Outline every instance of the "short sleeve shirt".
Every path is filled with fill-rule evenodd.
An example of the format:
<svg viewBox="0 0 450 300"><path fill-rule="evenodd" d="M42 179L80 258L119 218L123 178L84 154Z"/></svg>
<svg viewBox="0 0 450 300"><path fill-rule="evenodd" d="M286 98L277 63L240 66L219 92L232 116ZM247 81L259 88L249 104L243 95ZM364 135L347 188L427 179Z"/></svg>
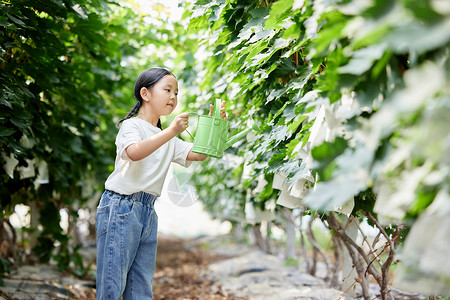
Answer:
<svg viewBox="0 0 450 300"><path fill-rule="evenodd" d="M170 140L144 159L137 161L132 161L127 155L125 149L129 146L140 141L148 138L161 132L160 128L154 126L146 121L139 118L131 118L122 122L122 123L116 138L116 143L117 151L114 170L105 182L105 188L121 194L129 195L141 191L160 196L163 185L171 162L177 163L187 168L192 162L187 160L187 156L192 148L192 144L175 137Z"/></svg>

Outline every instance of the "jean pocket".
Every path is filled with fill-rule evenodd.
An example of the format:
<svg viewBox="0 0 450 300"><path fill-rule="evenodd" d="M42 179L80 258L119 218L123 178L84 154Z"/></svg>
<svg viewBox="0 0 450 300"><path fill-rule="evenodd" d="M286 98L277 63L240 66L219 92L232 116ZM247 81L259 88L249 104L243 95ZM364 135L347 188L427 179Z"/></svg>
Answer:
<svg viewBox="0 0 450 300"><path fill-rule="evenodd" d="M133 209L135 202L127 199L123 199L119 201L117 209L117 216L121 218L125 218L130 215L133 211Z"/></svg>
<svg viewBox="0 0 450 300"><path fill-rule="evenodd" d="M102 235L106 234L108 227L109 220L110 208L109 206L102 206L97 208L96 219L96 234L97 238L101 237Z"/></svg>

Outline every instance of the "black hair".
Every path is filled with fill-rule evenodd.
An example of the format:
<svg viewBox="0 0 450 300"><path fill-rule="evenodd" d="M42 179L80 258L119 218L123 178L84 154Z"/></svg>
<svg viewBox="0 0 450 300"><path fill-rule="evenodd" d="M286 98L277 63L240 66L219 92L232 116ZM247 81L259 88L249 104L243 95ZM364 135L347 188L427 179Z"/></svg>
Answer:
<svg viewBox="0 0 450 300"><path fill-rule="evenodd" d="M119 126L123 121L132 117L138 113L141 106L143 100L140 94L140 90L144 87L150 90L154 85L164 77L168 75L176 76L171 73L171 72L163 68L150 68L139 75L136 81L134 88L134 95L137 101L135 105L125 118L121 119L117 124ZM157 128L162 129L160 120L158 120Z"/></svg>

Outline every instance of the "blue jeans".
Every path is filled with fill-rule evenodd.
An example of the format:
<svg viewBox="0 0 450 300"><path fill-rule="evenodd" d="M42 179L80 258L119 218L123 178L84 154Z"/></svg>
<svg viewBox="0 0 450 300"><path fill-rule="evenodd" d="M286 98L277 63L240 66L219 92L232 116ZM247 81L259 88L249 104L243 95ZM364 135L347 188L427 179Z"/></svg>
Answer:
<svg viewBox="0 0 450 300"><path fill-rule="evenodd" d="M97 299L108 300L119 300L122 295L124 300L135 299L143 300L152 298L152 288L156 257L157 243L157 228L158 218L154 209L155 196L147 193L141 192L128 195L123 195L107 190L103 194L97 209L96 220L97 250L97 279L96 283L97 293Z"/></svg>

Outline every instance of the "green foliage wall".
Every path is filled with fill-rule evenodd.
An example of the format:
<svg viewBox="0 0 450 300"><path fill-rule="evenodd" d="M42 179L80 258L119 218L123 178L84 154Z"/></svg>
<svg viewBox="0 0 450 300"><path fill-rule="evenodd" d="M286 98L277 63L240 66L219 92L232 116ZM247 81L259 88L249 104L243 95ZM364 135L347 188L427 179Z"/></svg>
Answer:
<svg viewBox="0 0 450 300"><path fill-rule="evenodd" d="M113 157L113 130L111 115L103 95L111 95L122 84L128 80L120 65L124 52L131 51L130 47L119 47L121 38L126 39L126 31L116 31L122 21L116 17L115 23L108 23L108 2L62 1L1 1L0 17L1 27L0 36L1 66L0 83L1 87L0 104L0 163L7 172L1 172L1 210L6 218L17 203L29 204L34 202L41 212L41 223L44 227L40 235L37 250L43 260L49 260L55 239L67 246L67 240L59 224L59 209L66 206L72 214L72 207L78 207L88 199L88 189L98 189L97 185L89 185L94 180L104 180Z"/></svg>
<svg viewBox="0 0 450 300"><path fill-rule="evenodd" d="M148 23L127 6L119 7L116 2L99 0L33 1L0 1L0 153L0 162L6 171L0 173L0 191L2 216L7 217L17 203L36 203L42 213L39 252L44 260L50 258L55 239L66 246L68 238L59 226L59 216L48 218L64 206L72 213L94 193L90 189L101 191L104 180L109 173L114 153L115 121L127 113L134 103L131 91L136 77L142 70L156 65L169 67L178 77L182 88L181 98L187 109L204 113L216 97L226 100L233 131L248 127L251 120L256 122L261 130L229 150L224 160L210 159L202 165L196 177L199 194L209 210L222 218L245 220L244 207L249 204L264 210L280 210L281 197L292 207L305 207L325 213L347 207L356 216L360 210L376 213L384 224L406 223L412 227L411 234L420 234L413 225L427 223L426 217L437 220L435 205L443 216L450 214L449 201L449 69L450 13L445 1L423 0L382 1L232 0L198 1L185 11L185 21L179 24ZM445 270L435 270L425 275L437 282L447 281L450 276ZM419 265L420 255L407 258L413 267ZM425 243L433 244L438 236L429 234Z"/></svg>
<svg viewBox="0 0 450 300"><path fill-rule="evenodd" d="M69 237L60 226L59 209L66 208L73 223L77 217L77 210L102 191L104 182L110 171L115 155L114 137L117 131L115 123L128 112L135 102L132 90L138 73L151 65L161 65L161 59L154 55L134 64L143 47L155 41L160 44L166 42L161 37L163 32L154 35L154 26L143 23L143 16L136 14L131 7L121 6L115 1L0 1L0 84L1 88L0 101L0 181L1 221L12 213L16 204L34 205L40 213L40 220L33 220L43 227L37 233L37 243L34 251L43 262L53 257L59 262L61 268L66 268L76 255L69 246ZM54 250L56 240L60 246L56 254ZM37 228L24 229L34 233Z"/></svg>
<svg viewBox="0 0 450 300"><path fill-rule="evenodd" d="M186 33L184 25L168 19L171 14L159 5L150 5L151 9L159 14L159 18L149 18L140 6L128 1L79 0L57 1L0 1L0 162L2 166L0 174L1 227L17 204L34 205L40 213L40 219L35 221L34 228L21 228L29 233L36 232L37 243L34 250L43 262L55 257L61 268L67 268L72 261L80 267L80 258L76 251L78 246L68 242L74 237L61 229L59 210L66 209L69 214L71 223L75 225L78 208L94 205L103 189L104 181L112 170L115 153L114 140L118 129L115 124L128 113L135 103L133 92L134 83L138 75L146 69L157 66L169 68L179 76L182 89L190 84L193 72L192 66L196 42ZM55 244L60 245L55 252Z"/></svg>
<svg viewBox="0 0 450 300"><path fill-rule="evenodd" d="M360 209L377 214L385 225L403 222L411 226L439 194L449 201L449 160L450 72L449 64L450 19L449 6L437 1L300 1L296 0L250 1L217 0L213 1L197 1L190 16L190 29L206 35L202 45L208 58L197 61L206 70L198 80L203 89L192 102L191 106L204 107L215 98L226 99L234 128L245 128L249 119L257 121L261 131L230 151L226 163L211 159L207 168L199 169L197 182L200 197L217 217L243 216L246 202L261 208L273 207L274 202L290 202L289 207L303 207L324 212L348 210L357 216ZM443 282L450 274L439 271L434 276ZM293 190L299 188L304 192L293 195ZM281 178L284 184L273 183ZM448 205L444 211L449 216Z"/></svg>

